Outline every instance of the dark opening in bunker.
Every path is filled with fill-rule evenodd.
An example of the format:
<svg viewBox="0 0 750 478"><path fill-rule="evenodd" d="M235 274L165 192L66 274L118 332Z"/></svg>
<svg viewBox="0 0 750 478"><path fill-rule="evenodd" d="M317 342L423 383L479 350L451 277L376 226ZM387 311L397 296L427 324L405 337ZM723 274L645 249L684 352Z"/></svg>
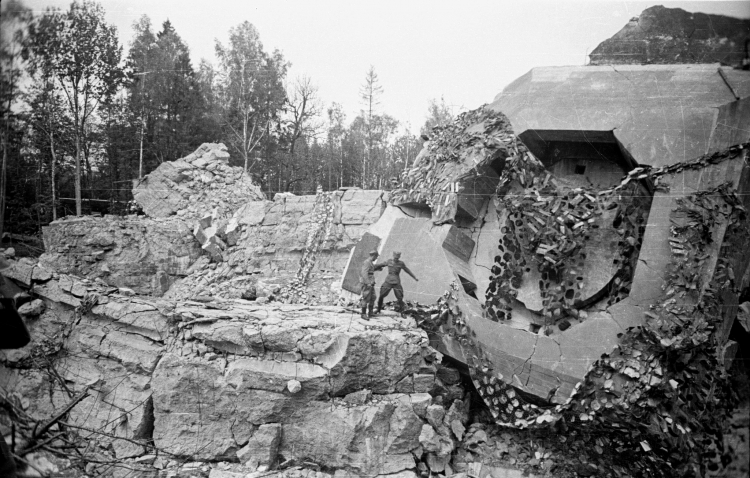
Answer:
<svg viewBox="0 0 750 478"><path fill-rule="evenodd" d="M617 183L626 173L637 166L617 140L612 131L556 130L529 130L520 135L521 140L555 177L560 179L570 187L593 187L599 189L605 189Z"/></svg>

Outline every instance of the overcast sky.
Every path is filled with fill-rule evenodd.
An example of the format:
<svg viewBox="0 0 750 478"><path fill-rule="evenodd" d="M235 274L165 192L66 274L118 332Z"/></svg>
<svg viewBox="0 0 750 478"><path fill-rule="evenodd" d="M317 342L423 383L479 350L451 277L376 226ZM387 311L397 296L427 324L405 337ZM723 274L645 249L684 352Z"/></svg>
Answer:
<svg viewBox="0 0 750 478"><path fill-rule="evenodd" d="M582 65L592 49L621 29L630 18L653 5L682 8L688 11L722 14L750 19L750 2L643 2L617 1L575 2L557 0L552 2L506 1L448 1L382 0L369 2L349 0L102 0L108 21L116 25L126 52L132 36L132 23L143 14L149 15L157 32L164 20L169 19L178 33L189 46L194 67L204 58L215 64L214 46L216 38L226 44L229 28L247 20L256 26L266 50L280 49L291 65L289 78L307 74L318 85L321 98L326 106L335 101L343 105L350 122L361 108L359 90L369 66L374 66L384 90L380 108L417 132L424 121L429 99L443 96L456 113L488 102L508 84L535 66ZM39 12L48 6L67 8L70 0L24 0L26 5Z"/></svg>

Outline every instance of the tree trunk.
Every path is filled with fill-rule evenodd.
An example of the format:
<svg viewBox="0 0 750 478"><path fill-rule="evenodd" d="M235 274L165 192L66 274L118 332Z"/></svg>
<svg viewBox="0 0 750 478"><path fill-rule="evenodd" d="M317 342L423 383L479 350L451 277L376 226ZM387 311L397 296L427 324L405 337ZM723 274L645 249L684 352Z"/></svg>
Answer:
<svg viewBox="0 0 750 478"><path fill-rule="evenodd" d="M82 215L81 185L81 157L80 132L77 131L75 141L76 150L75 165L75 190L76 212L77 217Z"/></svg>
<svg viewBox="0 0 750 478"><path fill-rule="evenodd" d="M2 165L0 173L0 242L4 231L5 202L6 194L6 178L7 156L7 131L2 140L3 150Z"/></svg>
<svg viewBox="0 0 750 478"><path fill-rule="evenodd" d="M139 164L139 180L142 180L143 176L143 149L144 127L145 124L143 116L143 110L142 108L141 121L141 128L140 141Z"/></svg>
<svg viewBox="0 0 750 478"><path fill-rule="evenodd" d="M55 183L56 163L56 155L54 143L54 136L50 127L49 135L50 141L50 147L52 159L51 166L51 175L52 215L53 221L57 220L56 205L56 187Z"/></svg>

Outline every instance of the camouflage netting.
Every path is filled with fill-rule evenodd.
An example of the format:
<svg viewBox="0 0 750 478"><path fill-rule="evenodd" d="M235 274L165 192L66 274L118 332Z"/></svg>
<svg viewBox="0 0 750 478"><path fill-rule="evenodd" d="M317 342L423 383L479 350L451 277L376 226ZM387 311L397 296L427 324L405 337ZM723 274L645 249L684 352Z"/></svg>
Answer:
<svg viewBox="0 0 750 478"><path fill-rule="evenodd" d="M584 305L582 291L586 277L584 270L587 253L594 252L586 247L598 230L616 230L619 236L613 267L617 272L609 286L608 296L610 303L627 296L650 206L650 195L641 181L648 177L643 168L635 168L615 187L600 192L590 187L564 188L529 152L518 155L507 161L498 188L498 207L507 212L499 254L492 269L492 280L486 294L487 317L495 321L509 320L511 315L511 302L516 296L525 272L534 266L541 275L539 287L543 305L542 314L548 324L569 316L581 319L586 315L578 310Z"/></svg>
<svg viewBox="0 0 750 478"><path fill-rule="evenodd" d="M719 361L721 344L719 335L728 296L739 294L740 281L732 268L733 260L750 234L750 222L737 192L728 184L680 198L669 216L672 227L669 241L672 253L662 297L646 311L643 325L628 329L622 336L617 348L594 363L583 381L578 383L574 393L564 404L555 406L532 403L506 382L504 377L495 370L488 356L476 339L476 334L466 322L459 303L456 284L431 308L410 310L422 327L433 334L440 329L460 342L465 351L472 381L498 426L526 428L530 439L544 443L568 462L557 470L573 471L583 476L706 476L707 470L720 469L722 456L722 428L738 400ZM662 177L736 158L750 145L744 144L724 151L656 170L631 172L616 190L623 191L633 179L648 179L658 188ZM712 272L712 248L720 250L715 268ZM715 244L719 231L726 229L723 244Z"/></svg>
<svg viewBox="0 0 750 478"><path fill-rule="evenodd" d="M515 157L529 151L514 135L509 120L504 114L488 109L486 105L477 109L461 114L451 123L443 127L435 127L432 132L433 136L415 160L413 167L403 174L401 187L393 192L391 202L396 205L413 203L426 204L431 208L433 222L437 224L452 222L455 218L458 208L459 197L462 193L467 194L465 181L483 174L478 168L497 158Z"/></svg>
<svg viewBox="0 0 750 478"><path fill-rule="evenodd" d="M313 217L308 226L308 233L297 273L291 283L281 290L281 300L287 303L304 303L308 300L306 286L312 270L315 265L317 256L320 251L330 241L333 225L334 205L332 199L334 193L319 191L316 196L314 208L312 213Z"/></svg>

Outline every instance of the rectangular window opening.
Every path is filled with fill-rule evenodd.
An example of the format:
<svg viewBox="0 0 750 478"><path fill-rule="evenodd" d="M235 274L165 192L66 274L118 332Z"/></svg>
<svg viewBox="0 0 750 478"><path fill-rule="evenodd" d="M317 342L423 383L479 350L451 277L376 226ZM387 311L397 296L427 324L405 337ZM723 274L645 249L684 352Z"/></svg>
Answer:
<svg viewBox="0 0 750 478"><path fill-rule="evenodd" d="M585 174L586 168L586 166L584 165L578 164L580 165L576 165L574 171L575 174L581 175Z"/></svg>

